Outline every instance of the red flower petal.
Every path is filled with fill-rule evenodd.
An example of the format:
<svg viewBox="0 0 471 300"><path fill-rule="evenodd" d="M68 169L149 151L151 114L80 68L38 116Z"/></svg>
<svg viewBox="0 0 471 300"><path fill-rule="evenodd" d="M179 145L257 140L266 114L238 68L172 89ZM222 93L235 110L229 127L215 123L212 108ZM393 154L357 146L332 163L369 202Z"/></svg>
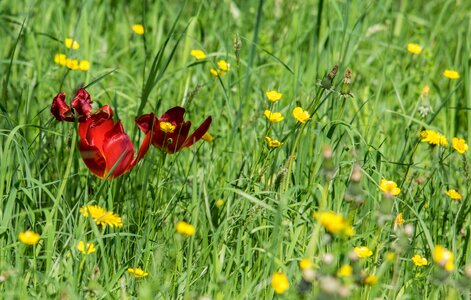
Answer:
<svg viewBox="0 0 471 300"><path fill-rule="evenodd" d="M183 122L183 116L185 112L185 109L182 107L177 106L170 109L162 115L162 116L158 119L163 122L167 122L176 123L175 125L179 125L178 124Z"/></svg>
<svg viewBox="0 0 471 300"><path fill-rule="evenodd" d="M134 147L128 135L125 133L120 120L118 121L114 127L109 131L105 135L103 142L103 152L105 157L106 163L106 171L108 172L114 167L113 173L109 176L110 179L116 177L120 176L130 169L129 166L133 160L134 154Z"/></svg>
<svg viewBox="0 0 471 300"><path fill-rule="evenodd" d="M100 150L96 147L88 144L87 140L81 139L79 141L79 150L83 160L86 165L92 173L101 178L103 178L105 174L106 162Z"/></svg>
<svg viewBox="0 0 471 300"><path fill-rule="evenodd" d="M77 92L73 100L72 100L71 104L79 120L79 122L84 122L90 115L91 110L92 108L91 104L92 102L89 94L85 89L81 88L77 91Z"/></svg>
<svg viewBox="0 0 471 300"><path fill-rule="evenodd" d="M139 117L135 119L135 121L141 131L142 131L146 134L150 131L151 131L153 127L156 128L158 127L154 126L157 124L155 117L153 113L149 113L151 114L146 114Z"/></svg>
<svg viewBox="0 0 471 300"><path fill-rule="evenodd" d="M208 130L211 124L212 120L211 116L205 120L185 142L182 147L182 148L186 148L192 146L195 142L199 141Z"/></svg>
<svg viewBox="0 0 471 300"><path fill-rule="evenodd" d="M171 153L175 153L181 150L182 146L187 139L191 125L191 121L188 121L183 123L182 122L181 126L177 126L173 134L172 141L171 143L168 143L170 141L167 141L167 147L166 145L167 151L167 152Z"/></svg>
<svg viewBox="0 0 471 300"><path fill-rule="evenodd" d="M176 127L173 132L165 132L160 129L160 123L158 119L155 127L152 138L152 142L154 146L169 153L173 153L178 152L185 141L188 135L191 124L191 122L187 122L181 123L176 125Z"/></svg>
<svg viewBox="0 0 471 300"><path fill-rule="evenodd" d="M74 118L70 107L66 104L65 99L66 96L65 93L58 93L54 98L51 107L51 114L59 121L66 121L73 122Z"/></svg>
<svg viewBox="0 0 471 300"><path fill-rule="evenodd" d="M79 124L79 135L81 139L87 140L87 143L96 147L101 151L103 155L103 142L105 138L106 133L112 129L115 125L112 119L113 114L112 110L109 106L105 105L87 119L86 122Z"/></svg>
<svg viewBox="0 0 471 300"><path fill-rule="evenodd" d="M144 138L140 147L138 151L138 153L136 157L131 163L128 168L128 171L132 169L135 165L136 166L139 161L144 157L147 152L149 148L151 143L152 137L151 133L149 132Z"/></svg>

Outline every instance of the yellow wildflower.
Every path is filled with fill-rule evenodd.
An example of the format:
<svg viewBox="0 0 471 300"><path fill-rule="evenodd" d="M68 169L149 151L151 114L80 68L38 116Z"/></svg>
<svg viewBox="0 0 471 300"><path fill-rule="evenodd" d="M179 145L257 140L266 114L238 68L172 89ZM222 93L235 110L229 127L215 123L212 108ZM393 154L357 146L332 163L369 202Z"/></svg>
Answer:
<svg viewBox="0 0 471 300"><path fill-rule="evenodd" d="M191 50L190 54L198 60L202 60L206 58L207 57L205 53L201 50L193 49L195 50Z"/></svg>
<svg viewBox="0 0 471 300"><path fill-rule="evenodd" d="M160 128L163 132L168 133L173 133L176 127L176 126L169 122L160 122Z"/></svg>
<svg viewBox="0 0 471 300"><path fill-rule="evenodd" d="M289 289L289 284L288 277L284 274L280 272L277 272L272 275L271 284L272 288L274 289L275 293L279 294L283 294L285 291Z"/></svg>
<svg viewBox="0 0 471 300"><path fill-rule="evenodd" d="M220 72L213 68L211 68L210 71L211 74L215 76L221 76L225 74L224 72Z"/></svg>
<svg viewBox="0 0 471 300"><path fill-rule="evenodd" d="M67 58L65 54L56 54L54 57L54 62L57 64L64 66L66 65L66 62Z"/></svg>
<svg viewBox="0 0 471 300"><path fill-rule="evenodd" d="M34 245L38 243L40 239L40 235L31 230L27 230L27 231L19 233L18 237L21 242L27 245Z"/></svg>
<svg viewBox="0 0 471 300"><path fill-rule="evenodd" d="M275 102L281 99L283 95L283 94L276 91L277 90L272 90L267 92L266 91L266 95L269 101L274 102Z"/></svg>
<svg viewBox="0 0 471 300"><path fill-rule="evenodd" d="M421 92L421 95L425 97L426 96L428 96L430 92L430 88L429 85L424 85Z"/></svg>
<svg viewBox="0 0 471 300"><path fill-rule="evenodd" d="M214 137L208 132L206 132L202 137L203 140L210 143L214 140Z"/></svg>
<svg viewBox="0 0 471 300"><path fill-rule="evenodd" d="M275 139L271 139L271 138L267 136L268 137L265 137L266 142L268 147L271 148L277 148L283 145L283 143Z"/></svg>
<svg viewBox="0 0 471 300"><path fill-rule="evenodd" d="M446 194L453 200L462 200L462 195L459 193L454 189L451 189L446 192Z"/></svg>
<svg viewBox="0 0 471 300"><path fill-rule="evenodd" d="M393 181L382 179L379 187L381 191L388 195L396 196L400 194L401 190L397 186L397 184Z"/></svg>
<svg viewBox="0 0 471 300"><path fill-rule="evenodd" d="M134 24L133 26L132 24L132 29L134 32L135 33L139 35L143 35L145 31L143 25L139 24Z"/></svg>
<svg viewBox="0 0 471 300"><path fill-rule="evenodd" d="M70 48L74 50L80 49L78 48L80 47L79 43L71 38L66 38L65 41L65 46L70 49Z"/></svg>
<svg viewBox="0 0 471 300"><path fill-rule="evenodd" d="M308 112L303 110L301 107L295 107L292 113L295 118L300 122L304 124L308 119L309 121L310 116Z"/></svg>
<svg viewBox="0 0 471 300"><path fill-rule="evenodd" d="M140 268L128 268L127 272L135 276L134 277L138 278L142 278L148 276L149 274Z"/></svg>
<svg viewBox="0 0 471 300"><path fill-rule="evenodd" d="M346 219L341 215L335 213L331 211L325 212L318 212L313 215L317 220L329 233L334 234L343 234L347 236L351 236L354 235L354 231L352 227L348 223Z"/></svg>
<svg viewBox="0 0 471 300"><path fill-rule="evenodd" d="M404 224L404 220L403 215L402 213L398 213L400 214L396 214L398 215L396 216L394 224L397 226L398 225L402 225Z"/></svg>
<svg viewBox="0 0 471 300"><path fill-rule="evenodd" d="M465 141L465 140L461 138L455 138L457 137L453 138L452 139L452 145L453 147L458 153L463 154L469 149L468 145Z"/></svg>
<svg viewBox="0 0 471 300"><path fill-rule="evenodd" d="M341 266L337 273L337 276L340 277L350 277L352 274L353 269L350 265L346 264L342 266Z"/></svg>
<svg viewBox="0 0 471 300"><path fill-rule="evenodd" d="M93 243L86 243L86 244L82 241L80 241L77 246L77 248L81 253L86 254L90 254L96 252L96 248L95 248Z"/></svg>
<svg viewBox="0 0 471 300"><path fill-rule="evenodd" d="M230 64L228 63L224 60L221 60L217 62L217 63L219 70L217 70L213 68L211 68L210 73L215 76L222 76L226 74L226 72L228 72L230 68Z"/></svg>
<svg viewBox="0 0 471 300"><path fill-rule="evenodd" d="M188 223L183 221L179 221L176 225L176 231L181 234L184 235L188 236L192 236L194 235L196 230L194 226Z"/></svg>
<svg viewBox="0 0 471 300"><path fill-rule="evenodd" d="M108 225L111 227L122 227L123 225L122 218L111 211L107 211L104 209L96 205L86 205L81 208L80 211L84 217L90 216L95 221L97 225L100 225L104 227Z"/></svg>
<svg viewBox="0 0 471 300"><path fill-rule="evenodd" d="M447 271L450 272L454 270L454 254L450 251L444 247L440 245L436 245L433 251L433 261L442 267Z"/></svg>
<svg viewBox="0 0 471 300"><path fill-rule="evenodd" d="M308 269L312 267L312 263L310 259L306 258L302 259L299 263L300 268L303 270Z"/></svg>
<svg viewBox="0 0 471 300"><path fill-rule="evenodd" d="M66 67L72 70L76 70L80 68L79 67L78 60L74 59L67 58L66 61Z"/></svg>
<svg viewBox="0 0 471 300"><path fill-rule="evenodd" d="M265 109L264 114L269 121L273 123L282 121L284 118L280 112L272 112L268 110L266 110Z"/></svg>
<svg viewBox="0 0 471 300"><path fill-rule="evenodd" d="M217 63L218 66L221 71L225 72L229 71L230 67L230 64L228 63L224 60L219 60Z"/></svg>
<svg viewBox="0 0 471 300"><path fill-rule="evenodd" d="M375 275L369 275L365 277L364 281L363 281L365 285L373 285L377 283L378 279L379 278Z"/></svg>
<svg viewBox="0 0 471 300"><path fill-rule="evenodd" d="M421 255L415 254L411 259L415 266L424 266L428 264L428 262L426 258L419 256Z"/></svg>
<svg viewBox="0 0 471 300"><path fill-rule="evenodd" d="M386 260L388 261L392 261L396 258L396 254L394 252L388 251L385 256Z"/></svg>
<svg viewBox="0 0 471 300"><path fill-rule="evenodd" d="M420 133L421 139L422 142L426 142L432 145L437 145L448 146L448 142L447 138L443 135L439 133L432 130L425 130Z"/></svg>
<svg viewBox="0 0 471 300"><path fill-rule="evenodd" d="M360 258L365 258L369 257L373 255L373 252L366 246L362 246L358 247L354 247L354 251L358 256Z"/></svg>
<svg viewBox="0 0 471 300"><path fill-rule="evenodd" d="M421 53L423 49L419 44L413 43L409 43L407 46L407 51L409 51L409 52L417 55Z"/></svg>
<svg viewBox="0 0 471 300"><path fill-rule="evenodd" d="M215 203L216 207L217 207L219 208L223 206L225 202L224 201L223 199L218 199L218 201L217 199Z"/></svg>
<svg viewBox="0 0 471 300"><path fill-rule="evenodd" d="M460 77L459 73L458 72L454 70L450 70L446 69L443 73L443 77L444 75L445 77L453 80L455 79L459 79Z"/></svg>
<svg viewBox="0 0 471 300"><path fill-rule="evenodd" d="M90 68L90 64L88 60L81 60L79 64L79 69L82 71L88 71Z"/></svg>

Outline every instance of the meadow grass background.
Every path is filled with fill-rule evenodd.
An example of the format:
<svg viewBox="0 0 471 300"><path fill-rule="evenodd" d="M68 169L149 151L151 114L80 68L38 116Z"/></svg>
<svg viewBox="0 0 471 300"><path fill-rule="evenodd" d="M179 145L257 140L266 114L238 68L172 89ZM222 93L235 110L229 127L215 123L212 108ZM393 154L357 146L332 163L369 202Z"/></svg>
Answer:
<svg viewBox="0 0 471 300"><path fill-rule="evenodd" d="M339 266L349 262L349 254L354 246L367 245L375 254L357 263L361 269L380 278L373 286L364 286L358 278L340 281L351 289L350 299L447 299L468 298L471 279L464 274L464 266L471 263L470 179L466 163L468 155L420 143L419 132L423 129L435 129L450 138L458 136L470 142L471 118L470 87L471 1L129 1L5 1L0 2L1 129L0 134L0 298L110 299L199 298L205 295L214 299L331 298L320 281L329 274L334 277ZM92 83L87 89L97 104L110 104L137 146L141 138L133 119L139 114L154 111L158 116L174 105L184 105L195 129L209 114L214 119L209 132L216 138L212 143L202 142L174 155L165 155L152 147L143 161L129 173L111 181L100 180L86 169L76 147L75 124L55 122L49 111L53 97L62 90L70 97L78 87ZM319 98L321 87L317 84L336 63L341 67L334 83L339 87L346 67L353 69L352 96L345 99L334 92L323 92L323 102L306 126L299 127L290 113L298 103L306 108ZM380 224L378 220L384 197L377 185L384 178L396 181L402 190L389 212L393 216L402 211L406 223L414 227L414 233L406 236L403 229L394 228L394 218ZM357 234L352 237L330 239L312 215L318 210L333 210L349 218ZM123 216L124 227L102 229L80 214L79 208L92 202ZM456 269L445 276L432 260L432 248L439 243L454 252ZM269 126L262 112L271 106L264 93L274 88L284 94L275 107L285 115L285 121ZM308 257L319 275L308 292L301 295L297 287L303 276L297 262ZM92 62L89 72L73 71L54 63L55 53L65 53ZM289 277L290 289L282 295L275 295L269 280L277 270ZM154 85L145 87L154 57L168 39ZM429 84L432 113L423 118L418 113L423 85ZM29 228L41 234L40 243L31 248L19 242L18 233ZM182 237L175 232L175 223L183 219L197 227L194 237ZM221 58L232 65L226 76L214 77L209 72ZM98 251L86 257L76 250L80 239L94 243ZM272 138L285 139L282 147L268 151L264 139L267 132ZM126 272L129 267L142 267L150 276L138 280ZM429 260L429 265L416 268L410 259L417 252ZM443 193L453 187L465 196L461 202L451 200ZM425 48L419 56L408 53L405 46L414 41ZM70 36L80 43L79 50L66 49L62 40ZM451 81L442 75L444 69L456 69L462 78ZM192 49L202 49L209 57L199 62L189 54ZM355 186L350 179L354 165L360 166L361 181ZM332 149L332 167L327 166L323 156L326 144ZM138 22L144 25L145 35L135 35L130 27ZM365 202L357 207L343 198L351 194ZM239 36L241 44L238 56L234 52L234 39ZM222 208L214 205L219 198L225 200ZM325 259L325 254L333 255L333 263ZM397 255L387 260L388 251Z"/></svg>

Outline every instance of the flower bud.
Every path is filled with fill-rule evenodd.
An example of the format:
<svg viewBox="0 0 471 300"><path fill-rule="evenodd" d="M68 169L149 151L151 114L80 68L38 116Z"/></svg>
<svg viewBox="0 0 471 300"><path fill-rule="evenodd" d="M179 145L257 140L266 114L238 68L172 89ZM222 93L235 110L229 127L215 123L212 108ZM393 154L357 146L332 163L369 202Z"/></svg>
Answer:
<svg viewBox="0 0 471 300"><path fill-rule="evenodd" d="M347 68L345 72L342 87L340 93L341 95L345 97L349 96L353 96L350 91L350 87L351 81L352 73L351 69Z"/></svg>
<svg viewBox="0 0 471 300"><path fill-rule="evenodd" d="M325 89L331 89L333 82L334 79L338 71L339 66L336 64L329 73L325 76L324 77L321 82L321 86Z"/></svg>

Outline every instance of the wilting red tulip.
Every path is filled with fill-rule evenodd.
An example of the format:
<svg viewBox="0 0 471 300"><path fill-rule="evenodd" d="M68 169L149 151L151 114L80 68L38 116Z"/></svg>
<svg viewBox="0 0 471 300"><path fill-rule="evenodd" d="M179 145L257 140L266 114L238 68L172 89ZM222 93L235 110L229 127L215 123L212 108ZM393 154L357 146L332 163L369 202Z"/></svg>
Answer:
<svg viewBox="0 0 471 300"><path fill-rule="evenodd" d="M76 116L79 122L85 122L90 115L92 109L91 105L92 101L88 93L84 88L80 88L75 95L75 96L71 103L72 108L67 105L65 101L66 93L61 93L57 94L54 98L51 107L51 112L54 117L59 121L63 121L74 122Z"/></svg>
<svg viewBox="0 0 471 300"><path fill-rule="evenodd" d="M79 147L80 153L85 163L92 173L101 178L108 176L108 180L117 177L131 170L143 157L146 153L150 145L152 131L148 131L140 147L136 157L134 157L135 150L129 136L125 133L120 120L115 124L112 118L113 114L112 109L107 104L91 115L85 122L79 124Z"/></svg>
<svg viewBox="0 0 471 300"><path fill-rule="evenodd" d="M170 109L159 118L156 118L153 113L140 116L135 120L140 129L146 134L153 131L152 138L152 144L158 148L169 153L175 153L185 148L189 147L202 138L209 128L212 120L210 116L196 129L194 133L188 136L191 124L191 121L183 122L183 116L186 110L182 107L177 106Z"/></svg>

